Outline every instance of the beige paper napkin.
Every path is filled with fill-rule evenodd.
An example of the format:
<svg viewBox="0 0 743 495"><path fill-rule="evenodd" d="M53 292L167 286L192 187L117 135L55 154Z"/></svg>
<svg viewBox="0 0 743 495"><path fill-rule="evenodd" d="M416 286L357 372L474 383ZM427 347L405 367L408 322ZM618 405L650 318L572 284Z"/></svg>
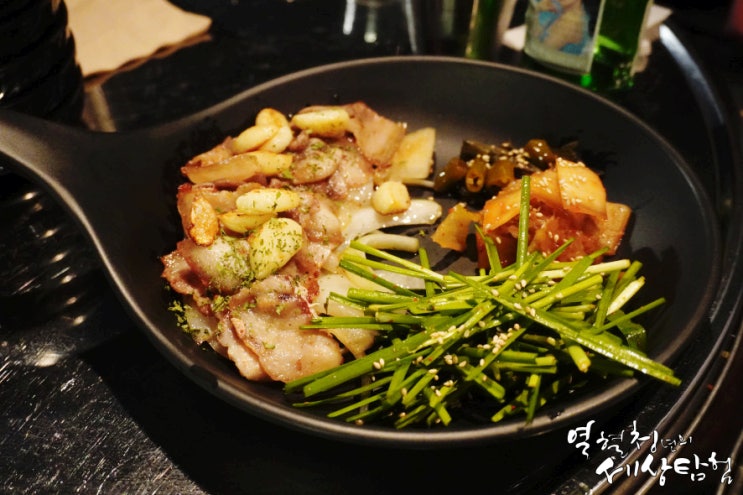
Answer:
<svg viewBox="0 0 743 495"><path fill-rule="evenodd" d="M84 76L112 71L128 63L148 57L162 49L182 44L207 31L211 24L211 18L183 11L165 0L65 0L69 15L69 27L75 39L78 60Z"/></svg>

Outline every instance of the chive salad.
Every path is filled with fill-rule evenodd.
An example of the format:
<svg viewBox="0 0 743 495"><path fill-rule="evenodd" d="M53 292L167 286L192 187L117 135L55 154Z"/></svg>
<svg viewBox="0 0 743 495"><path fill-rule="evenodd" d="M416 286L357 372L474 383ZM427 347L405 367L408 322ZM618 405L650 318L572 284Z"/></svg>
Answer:
<svg viewBox="0 0 743 495"><path fill-rule="evenodd" d="M588 381L588 377L632 376L641 373L676 386L681 382L670 369L645 355L645 328L636 321L637 317L665 303L663 297L629 310L630 302L644 284L639 262L624 259L596 262L603 250L570 262L555 261L571 240L549 255L527 251L531 183L526 175L522 182L516 262L503 267L490 237L483 235L490 268L470 275L451 272L443 274L430 270L426 250L419 250L419 264L355 241L340 260L343 269L379 284L380 290L351 289L345 294L331 293L333 301L356 309L361 316L344 317L324 316L315 319L307 328L365 328L379 332L378 344L370 353L342 365L286 384L285 390L297 408L323 407L328 416L357 424L374 423L403 428L415 425L449 425L459 417L471 417L474 408L493 422L520 415L528 424L540 408ZM425 289L411 290L392 283L378 274L380 270L422 279Z"/></svg>

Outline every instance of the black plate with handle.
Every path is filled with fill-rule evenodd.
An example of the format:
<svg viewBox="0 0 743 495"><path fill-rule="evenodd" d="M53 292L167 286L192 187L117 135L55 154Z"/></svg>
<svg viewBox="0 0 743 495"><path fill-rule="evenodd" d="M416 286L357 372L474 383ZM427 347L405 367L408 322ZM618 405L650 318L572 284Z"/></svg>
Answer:
<svg viewBox="0 0 743 495"><path fill-rule="evenodd" d="M396 57L339 63L290 75L251 89L215 107L169 124L131 133L100 134L67 127L7 112L0 113L0 150L20 171L49 187L81 223L93 241L116 290L155 346L186 375L224 400L260 417L313 434L351 442L413 447L449 446L509 440L562 427L606 410L639 389L647 380L615 380L602 387L549 406L527 427L521 419L495 424L464 424L433 430L406 430L346 424L303 409L292 408L278 385L245 382L228 361L198 347L180 330L168 309L170 294L164 290L159 257L171 250L181 235L174 205L176 186L183 181L178 172L185 160L249 126L260 109L270 105L289 114L306 105L364 101L384 116L406 122L411 129L430 125L436 128L438 164L457 154L464 138L493 142L509 140L518 145L535 136L556 143L577 140L585 161L602 172L610 200L629 204L635 212L621 254L644 261L649 297L664 296L669 301L649 325L649 356L670 365L702 324L714 300L719 276L719 238L714 213L701 185L682 158L656 133L624 110L588 92L541 75L491 63L439 57Z"/></svg>

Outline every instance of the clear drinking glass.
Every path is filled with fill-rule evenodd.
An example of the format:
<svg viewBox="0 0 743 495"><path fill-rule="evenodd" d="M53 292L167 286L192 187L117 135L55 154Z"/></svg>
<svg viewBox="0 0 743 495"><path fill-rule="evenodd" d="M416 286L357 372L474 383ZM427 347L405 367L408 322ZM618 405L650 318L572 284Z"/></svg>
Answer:
<svg viewBox="0 0 743 495"><path fill-rule="evenodd" d="M342 31L352 42L380 47L387 53L406 54L417 54L421 52L419 20L417 10L418 0L346 0L342 23Z"/></svg>

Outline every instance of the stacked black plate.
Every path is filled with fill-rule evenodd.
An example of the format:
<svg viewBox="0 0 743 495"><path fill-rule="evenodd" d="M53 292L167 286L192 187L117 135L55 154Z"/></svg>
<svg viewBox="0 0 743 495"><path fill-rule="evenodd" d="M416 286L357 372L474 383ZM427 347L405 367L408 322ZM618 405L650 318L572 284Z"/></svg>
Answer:
<svg viewBox="0 0 743 495"><path fill-rule="evenodd" d="M8 108L54 120L74 122L80 119L83 101L83 81L80 68L76 61L74 39L68 27L68 14L66 6L62 0L0 0L0 107Z"/></svg>
<svg viewBox="0 0 743 495"><path fill-rule="evenodd" d="M0 240L0 300L0 326L11 323L6 315L14 314L11 308L27 308L23 323L29 325L48 320L63 313L67 316L60 321L78 321L90 297L85 296L100 286L96 259L78 228L50 195L24 178L5 171L0 160L0 223L4 233ZM84 100L83 76L75 57L75 42L68 25L68 12L63 0L0 0L0 107L72 125L82 125L82 112Z"/></svg>

